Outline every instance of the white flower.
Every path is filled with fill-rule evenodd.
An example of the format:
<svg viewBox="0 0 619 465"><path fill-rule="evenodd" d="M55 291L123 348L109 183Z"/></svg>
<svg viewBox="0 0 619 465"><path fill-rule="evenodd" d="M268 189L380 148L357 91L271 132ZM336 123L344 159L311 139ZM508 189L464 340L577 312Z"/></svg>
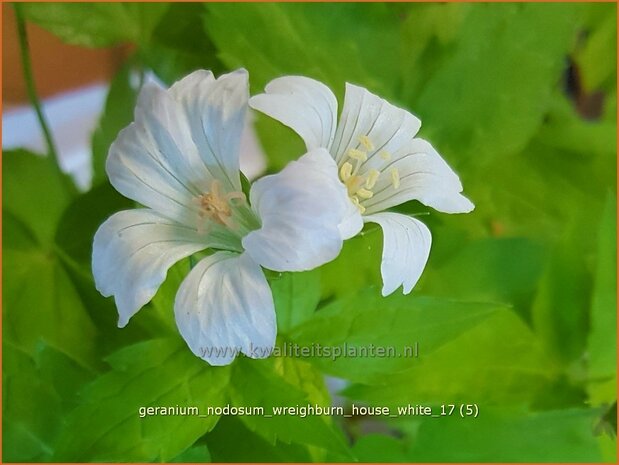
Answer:
<svg viewBox="0 0 619 465"><path fill-rule="evenodd" d="M190 272L180 287L174 305L175 317L180 332L194 353L215 366L230 363L239 350L252 357L265 357L275 341L276 327L273 297L260 266L277 271L297 271L310 269L336 258L342 245L337 226L348 208L342 199L343 186L324 176L324 172L337 169L327 150L317 149L292 162L278 174L264 177L251 186L249 203L242 192L239 170L239 146L247 110L248 94L247 72L240 70L215 79L208 71L197 71L165 90L154 84L147 84L140 93L135 113L135 122L122 131L110 149L106 167L110 182L121 193L146 207L114 214L96 232L93 248L93 272L97 288L104 296L114 296L119 313L119 326L124 327L135 313L153 298L173 263L205 249L219 250L200 261Z"/></svg>
<svg viewBox="0 0 619 465"><path fill-rule="evenodd" d="M405 295L410 292L419 279L429 256L431 236L427 227L418 220L405 215L382 211L413 199L446 213L462 213L471 211L475 206L461 194L462 186L458 177L428 142L415 136L422 125L418 118L358 86L347 84L343 110L337 124L337 100L329 88L317 81L304 77L290 76L276 79L268 84L264 93L250 98L250 106L276 119L296 131L304 140L308 150L327 148L337 164L337 170L331 169L330 177L339 179L346 187L349 204L355 207L346 221L339 225L344 239L354 236L361 230L364 222L376 222L382 227L384 238L381 272L383 280L382 295L389 295L402 285Z"/></svg>

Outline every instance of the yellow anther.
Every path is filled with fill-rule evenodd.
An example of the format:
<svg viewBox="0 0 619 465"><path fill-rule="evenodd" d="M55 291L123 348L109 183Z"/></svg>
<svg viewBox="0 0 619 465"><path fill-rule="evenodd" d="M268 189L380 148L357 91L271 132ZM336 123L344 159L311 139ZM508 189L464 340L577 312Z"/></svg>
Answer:
<svg viewBox="0 0 619 465"><path fill-rule="evenodd" d="M348 152L348 156L353 159L363 162L367 160L367 153L357 149L351 148Z"/></svg>
<svg viewBox="0 0 619 465"><path fill-rule="evenodd" d="M214 180L211 184L209 192L201 194L193 200L193 203L199 206L198 216L200 220L207 218L214 222L228 227L232 230L235 226L232 216L233 212L230 204L232 200L238 200L242 202L246 201L245 195L241 192L232 192L222 195L222 190L220 181ZM203 228L199 220L198 231L200 232Z"/></svg>
<svg viewBox="0 0 619 465"><path fill-rule="evenodd" d="M350 198L353 203L357 208L360 212L362 214L364 213L366 209L360 203L358 197L354 196L350 197Z"/></svg>
<svg viewBox="0 0 619 465"><path fill-rule="evenodd" d="M374 195L372 191L364 188L361 188L357 190L355 194L359 197L364 199L368 199L372 197Z"/></svg>
<svg viewBox="0 0 619 465"><path fill-rule="evenodd" d="M366 151L369 151L374 150L375 147L370 138L367 135L363 135L359 137L359 141L362 146L364 147Z"/></svg>
<svg viewBox="0 0 619 465"><path fill-rule="evenodd" d="M351 177L353 168L352 164L348 162L346 162L341 166L340 171L340 178L344 181L346 181Z"/></svg>
<svg viewBox="0 0 619 465"><path fill-rule="evenodd" d="M379 155L383 160L387 161L391 159L391 154L385 150L382 150Z"/></svg>
<svg viewBox="0 0 619 465"><path fill-rule="evenodd" d="M368 189L372 189L375 185L380 173L378 170L374 169L370 169L368 175L368 176L365 182L365 187Z"/></svg>
<svg viewBox="0 0 619 465"><path fill-rule="evenodd" d="M398 189L400 185L400 177L397 168L392 168L390 171L392 184L394 188L394 189Z"/></svg>

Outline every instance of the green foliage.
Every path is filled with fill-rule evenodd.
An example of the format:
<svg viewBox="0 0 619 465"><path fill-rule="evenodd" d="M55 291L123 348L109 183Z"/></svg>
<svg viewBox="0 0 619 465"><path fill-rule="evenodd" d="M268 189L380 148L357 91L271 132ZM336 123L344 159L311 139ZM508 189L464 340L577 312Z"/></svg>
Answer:
<svg viewBox="0 0 619 465"><path fill-rule="evenodd" d="M575 55L575 59L582 70L582 83L586 91L594 91L602 87L611 88L616 80L616 39L617 35L616 6L604 8L598 7L591 8L587 33L591 35ZM608 11L614 8L616 11Z"/></svg>
<svg viewBox="0 0 619 465"><path fill-rule="evenodd" d="M84 402L71 413L55 452L55 459L62 461L75 461L78 456L93 461L120 461L124 460L147 461L158 460L167 461L177 456L213 427L218 418L213 416L201 417L197 415L188 416L170 415L140 417L139 409L143 407L198 407L203 413L207 405L220 405L224 399L224 389L228 381L228 370L208 367L187 350L186 346L177 339L171 340L152 340L122 349L107 358L113 370L98 378L81 393Z"/></svg>
<svg viewBox="0 0 619 465"><path fill-rule="evenodd" d="M140 50L140 54L146 65L152 68L159 78L170 84L193 71L199 69L209 69L218 75L225 70L217 58L214 44L202 26L204 7L199 3L189 3L173 2L169 6L158 25L154 30L151 43Z"/></svg>
<svg viewBox="0 0 619 465"><path fill-rule="evenodd" d="M617 402L617 348L616 329L617 325L616 272L616 259L617 253L616 240L617 236L616 219L616 199L609 196L604 211L598 230L598 240L597 261L591 306L590 327L587 343L589 384L588 388L592 404L597 405L609 405ZM614 431L616 436L616 415L614 418Z"/></svg>
<svg viewBox="0 0 619 465"><path fill-rule="evenodd" d="M422 351L430 352L489 317L500 305L461 302L435 298L408 297L397 294L384 298L374 289L346 298L341 298L319 311L314 318L295 328L289 335L292 340L303 347L318 344L329 351L322 356L315 354L310 360L328 373L356 381L380 382L383 374L400 370L411 362L412 349L418 341ZM345 356L348 349L354 350L371 345L388 348L401 355L396 357L376 356ZM341 356L334 352L334 348L341 348Z"/></svg>
<svg viewBox="0 0 619 465"><path fill-rule="evenodd" d="M69 198L52 166L45 159L26 152L9 152L3 154L4 173L9 173L3 188L3 231L7 231L3 244L3 268L11 272L3 278L3 301L4 315L3 338L24 352L33 356L39 339L88 367L96 364L95 355L94 326L53 245L54 231ZM27 179L30 189L25 189L23 179Z"/></svg>
<svg viewBox="0 0 619 465"><path fill-rule="evenodd" d="M278 330L285 333L294 327L310 318L314 312L320 300L320 273L316 271L301 273L286 273L271 282L271 287L273 294L277 315Z"/></svg>
<svg viewBox="0 0 619 465"><path fill-rule="evenodd" d="M272 361L251 361L242 358L235 364L231 379L231 400L235 406L263 407L267 415L274 407L306 405L310 403L329 404L322 399L308 397L308 391L315 391L314 383L322 381L320 377L313 376L310 369L295 370L295 378L292 382L286 379L287 370L277 370ZM328 417L314 416L300 417L284 415L274 415L271 419L264 416L245 415L240 418L247 427L273 444L277 440L287 443L307 444L341 453L346 453L344 441L331 425ZM312 390L308 390L305 383L311 384Z"/></svg>
<svg viewBox="0 0 619 465"><path fill-rule="evenodd" d="M541 275L544 257L544 248L527 238L485 238L467 243L464 247L449 252L449 257L444 263L440 263L440 257L434 261L439 265L428 270L422 286L423 291L432 295L483 301L496 301L517 304L519 309L526 309L531 300Z"/></svg>
<svg viewBox="0 0 619 465"><path fill-rule="evenodd" d="M40 343L35 354L31 355L5 341L3 352L3 393L11 401L6 403L3 412L3 428L4 460L12 462L35 461L49 461L54 449L54 443L61 429L58 419L68 414L75 405L73 397L76 389L92 377L92 372L81 367L65 355Z"/></svg>
<svg viewBox="0 0 619 465"><path fill-rule="evenodd" d="M474 162L478 164L487 158L515 153L524 148L527 142L539 128L543 116L549 105L552 92L560 78L567 54L574 41L579 5L562 5L505 4L501 5L482 5L469 11L461 25L456 48L439 68L411 105L429 128L432 140L440 141L439 147L450 153L461 153L456 166Z"/></svg>
<svg viewBox="0 0 619 465"><path fill-rule="evenodd" d="M3 170L11 176L3 176L3 212L10 214L13 219L22 225L33 240L44 245L49 245L54 236L56 226L60 216L70 199L70 195L65 190L60 179L52 168L49 159L21 150L16 151L3 152ZM11 236L15 228L6 228ZM29 184L28 189L24 188L25 181Z"/></svg>
<svg viewBox="0 0 619 465"><path fill-rule="evenodd" d="M25 15L27 19L36 23L59 37L66 43L88 47L103 47L125 42L130 42L138 44L146 44L150 39L154 28L168 7L167 3L153 3L147 4L133 3L31 3L23 5Z"/></svg>
<svg viewBox="0 0 619 465"><path fill-rule="evenodd" d="M125 66L115 77L111 83L106 100L104 111L92 136L93 168L93 186L106 181L105 164L110 146L118 135L119 131L133 121L133 111L137 97L137 89L131 85L131 70L129 66Z"/></svg>
<svg viewBox="0 0 619 465"><path fill-rule="evenodd" d="M492 405L526 404L531 402L534 398L556 374L556 369L543 352L534 335L513 313L504 310L496 312L468 330L462 329L434 351L424 343L427 334L432 332L425 328L420 329L420 358L408 361L403 371L388 374L371 385L354 385L346 390L345 394L352 399L365 401L378 405L389 405L395 407L409 403L413 398L415 402L439 405L447 400L451 403L469 403L474 401L485 406ZM434 330L442 334L447 333L440 327ZM458 310L466 312L461 305ZM433 323L431 318L428 327Z"/></svg>
<svg viewBox="0 0 619 465"><path fill-rule="evenodd" d="M448 462L452 461L491 462L593 462L602 460L595 439L591 433L591 424L595 412L581 409L533 413L500 413L493 411L487 411L474 420L457 417L424 420L420 426L418 434L409 454L410 461L421 462Z"/></svg>
<svg viewBox="0 0 619 465"><path fill-rule="evenodd" d="M371 86L375 91L390 95L397 76L398 54L385 54L384 49L398 49L398 30L392 26L397 17L387 5L381 4L364 5L358 4L272 4L239 5L228 4L206 4L207 14L204 23L209 34L218 47L221 60L230 68L246 67L252 76L251 88L259 92L271 78L285 74L302 74L322 80L338 95L342 95L345 81ZM344 39L343 31L354 31L354 35ZM382 66L370 66L379 61Z"/></svg>
<svg viewBox="0 0 619 465"><path fill-rule="evenodd" d="M209 444L213 462L224 462L239 463L250 462L258 457L265 462L312 462L312 457L308 448L293 443L289 444L278 441L274 443L268 441L257 433L250 430L237 417L223 417L218 423L214 430L206 436L206 440Z"/></svg>

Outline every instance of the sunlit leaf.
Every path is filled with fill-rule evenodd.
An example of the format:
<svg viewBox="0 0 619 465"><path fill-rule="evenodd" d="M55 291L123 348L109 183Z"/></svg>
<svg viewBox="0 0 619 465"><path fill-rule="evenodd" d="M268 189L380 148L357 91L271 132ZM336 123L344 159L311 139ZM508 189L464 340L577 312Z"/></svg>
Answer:
<svg viewBox="0 0 619 465"><path fill-rule="evenodd" d="M167 3L152 3L148 4L138 3L30 3L22 5L26 18L51 32L67 43L88 47L103 47L125 42L131 42L137 44L147 43L155 26L168 7Z"/></svg>

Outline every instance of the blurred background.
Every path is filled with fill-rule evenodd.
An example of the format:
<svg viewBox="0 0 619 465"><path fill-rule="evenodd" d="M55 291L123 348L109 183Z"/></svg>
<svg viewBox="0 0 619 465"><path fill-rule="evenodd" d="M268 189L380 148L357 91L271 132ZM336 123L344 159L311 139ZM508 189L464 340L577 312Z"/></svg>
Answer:
<svg viewBox="0 0 619 465"><path fill-rule="evenodd" d="M617 385L616 256L616 5L612 3L494 4L439 3L305 4L59 4L22 4L18 19L11 4L3 6L3 461L220 461L294 462L323 461L406 462L616 462ZM211 69L217 74L241 67L249 69L252 93L259 93L272 78L296 73L322 80L342 100L346 81L358 84L421 117L422 131L458 174L477 209L469 215L443 215L412 201L396 210L420 216L433 233L433 249L423 277L410 296L380 297L381 232L372 228L346 243L340 258L314 272L270 277L278 314L278 343L405 346L419 342L419 359L240 359L223 370L210 367L190 354L176 330L171 309L176 289L189 268L186 262L174 267L153 302L122 330L116 329L116 307L93 289L89 252L94 231L112 212L135 206L111 189L103 168L109 145L130 121L140 85L150 78L169 85L195 69ZM317 404L350 406L477 405L479 418L444 417L352 418L168 417L138 418L139 406L223 404L264 406ZM244 171L250 176L277 171L304 152L302 143L290 130L263 116L254 115L243 147ZM26 90L32 78L56 148L47 143ZM33 73L24 75L17 19L25 25Z"/></svg>
<svg viewBox="0 0 619 465"><path fill-rule="evenodd" d="M32 57L33 73L39 95L45 102L45 110L59 145L65 168L75 174L81 186L88 186L91 169L89 160L90 152L90 135L94 129L104 104L108 82L122 65L130 50L128 45L96 50L65 44L54 35L30 22L27 26ZM14 8L8 7L3 9L3 78L2 82L3 108L3 148L25 147L37 152L44 152L44 141L34 112L30 107L22 69Z"/></svg>

